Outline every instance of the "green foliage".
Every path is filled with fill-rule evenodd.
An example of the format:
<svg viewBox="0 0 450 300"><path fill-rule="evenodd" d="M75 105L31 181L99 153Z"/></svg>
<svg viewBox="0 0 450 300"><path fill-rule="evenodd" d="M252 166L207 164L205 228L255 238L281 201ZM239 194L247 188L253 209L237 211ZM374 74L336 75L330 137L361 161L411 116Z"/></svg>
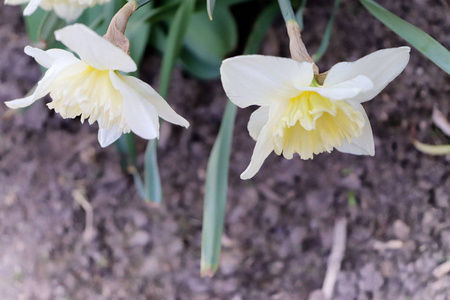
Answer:
<svg viewBox="0 0 450 300"><path fill-rule="evenodd" d="M360 0L361 4L374 16L398 35L404 39L409 43L443 70L448 73L450 73L450 52L432 37L415 26L396 16L372 0Z"/></svg>
<svg viewBox="0 0 450 300"><path fill-rule="evenodd" d="M148 142L145 154L145 186L144 188L146 196L144 198L148 201L152 203L159 204L162 202L162 190L161 183L157 161L157 140L153 139Z"/></svg>
<svg viewBox="0 0 450 300"><path fill-rule="evenodd" d="M202 239L201 276L213 276L219 266L219 262L221 249L221 240L223 233L223 226L227 196L229 165L232 137L236 112L236 106L228 101L218 136L215 142L208 162L205 193ZM278 13L276 5L271 5L262 12L254 24L251 35L248 39L244 54L256 53L264 37L274 18Z"/></svg>
<svg viewBox="0 0 450 300"><path fill-rule="evenodd" d="M228 7L220 5L216 11L213 23L210 21L205 13L201 11L196 12L193 16L186 33L185 46L184 50L181 55L182 66L193 75L202 79L209 79L218 78L220 66L223 59L236 48L238 39L237 26L233 17Z"/></svg>
<svg viewBox="0 0 450 300"><path fill-rule="evenodd" d="M166 98L170 79L175 62L181 50L186 32L192 15L194 11L195 0L185 0L179 7L170 26L170 29L166 40L162 64L160 74L160 82L159 91L162 96Z"/></svg>
<svg viewBox="0 0 450 300"><path fill-rule="evenodd" d="M329 42L330 40L335 18L339 7L340 1L341 0L334 0L334 4L332 13L326 28L320 45L316 53L312 57L315 62L318 62L324 54L328 48Z"/></svg>
<svg viewBox="0 0 450 300"><path fill-rule="evenodd" d="M221 241L223 233L223 226L225 211L228 183L228 174L232 137L236 112L236 106L228 101L218 136L208 160L204 207L202 241L201 272L202 276L213 276L218 267L220 255Z"/></svg>
<svg viewBox="0 0 450 300"><path fill-rule="evenodd" d="M38 7L35 13L30 16L25 17L25 22L28 33L31 41L38 44L43 43L43 48L61 48L61 44L55 40L54 31L62 28L65 24L65 22L59 18L57 16L54 12L47 12Z"/></svg>
<svg viewBox="0 0 450 300"><path fill-rule="evenodd" d="M125 34L128 38L130 42L130 55L136 63L138 66L142 59L149 40L150 35L151 31L151 23L145 21L147 16L153 9L152 4L150 3L140 8L133 14L129 20Z"/></svg>
<svg viewBox="0 0 450 300"><path fill-rule="evenodd" d="M171 24L168 36L164 43L164 52L160 75L160 81L159 92L163 98L167 97L170 80L175 62L177 59L183 43L186 30L193 12L195 1L193 0L185 0L179 7ZM145 189L147 193L147 199L151 202L158 203L158 204L162 202L162 191L156 155L157 147L157 140L152 140L148 142L146 153L145 174Z"/></svg>

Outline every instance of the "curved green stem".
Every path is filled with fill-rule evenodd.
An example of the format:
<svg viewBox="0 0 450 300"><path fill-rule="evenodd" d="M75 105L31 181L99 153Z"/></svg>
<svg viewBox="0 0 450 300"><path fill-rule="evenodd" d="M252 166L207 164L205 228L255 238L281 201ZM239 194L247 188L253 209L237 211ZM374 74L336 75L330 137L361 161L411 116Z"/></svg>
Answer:
<svg viewBox="0 0 450 300"><path fill-rule="evenodd" d="M278 0L279 5L284 19L286 23L291 22L296 22L297 24L297 20L295 14L293 10L292 5L290 0Z"/></svg>

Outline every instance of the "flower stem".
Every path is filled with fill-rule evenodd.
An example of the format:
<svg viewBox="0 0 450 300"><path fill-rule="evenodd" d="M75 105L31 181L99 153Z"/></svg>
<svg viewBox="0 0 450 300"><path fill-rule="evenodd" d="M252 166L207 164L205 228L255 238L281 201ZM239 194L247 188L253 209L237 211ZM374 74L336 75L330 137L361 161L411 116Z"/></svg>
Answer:
<svg viewBox="0 0 450 300"><path fill-rule="evenodd" d="M130 2L132 1L137 3L137 9L145 5L146 4L150 3L153 0L131 0Z"/></svg>
<svg viewBox="0 0 450 300"><path fill-rule="evenodd" d="M290 42L290 46L289 44L292 59L301 62L308 62L313 64L314 72L316 74L320 73L318 69L311 57L308 53L306 48L301 38L300 27L295 16L290 0L278 0L279 6L286 24L286 26Z"/></svg>
<svg viewBox="0 0 450 300"><path fill-rule="evenodd" d="M297 23L297 21L293 10L292 5L290 0L278 0L279 6L286 24L293 21L293 22Z"/></svg>

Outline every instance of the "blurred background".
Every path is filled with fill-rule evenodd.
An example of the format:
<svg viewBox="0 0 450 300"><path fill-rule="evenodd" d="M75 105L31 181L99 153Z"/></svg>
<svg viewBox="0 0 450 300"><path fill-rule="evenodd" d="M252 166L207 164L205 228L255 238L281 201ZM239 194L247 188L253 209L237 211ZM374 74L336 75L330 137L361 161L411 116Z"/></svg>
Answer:
<svg viewBox="0 0 450 300"><path fill-rule="evenodd" d="M222 254L219 270L213 279L200 277L200 252L204 187L207 159L217 134L227 99L219 80L198 80L177 66L172 77L167 100L176 111L189 120L191 127L186 130L162 122L158 154L164 201L160 206L150 205L138 195L131 176L121 169L116 147L102 149L97 141L97 127L62 118L46 108L45 101L39 101L24 112L11 112L4 104L0 105L0 299L171 299L207 300L211 299L264 300L313 299L312 292L321 288L333 239L334 220L344 216L348 219L346 250L336 285L334 299L346 300L387 299L450 299L450 270L438 272L438 267L450 259L450 156L426 156L412 146L411 135L429 144L449 144L450 140L431 123L432 107L438 107L446 117L450 116L450 77L413 48L410 62L403 73L373 100L364 104L374 130L376 157L360 157L335 152L317 155L314 160L302 161L297 157L289 161L272 154L252 181L241 181L239 175L248 164L254 144L245 128L253 108L238 111L233 140ZM373 17L356 1L344 0L339 7L329 47L318 66L323 72L339 61L352 61L379 49L407 44ZM6 6L0 2L0 101L22 98L40 78L42 72L34 60L23 53L23 48L29 43L20 7ZM427 32L450 49L450 7L447 1L432 0L398 1L379 0L381 5ZM302 39L313 54L318 48L333 7L332 1L318 0L306 4ZM280 14L264 38L260 53L265 55L288 56L288 40L283 21ZM229 55L239 55L249 31L248 19L267 5L266 1L253 1L233 6L231 11L237 22L239 35L236 50ZM149 46L141 62L140 78L158 88L161 53ZM86 212L82 206L85 200L92 205L92 237L86 237ZM142 166L146 142L137 138L138 165Z"/></svg>

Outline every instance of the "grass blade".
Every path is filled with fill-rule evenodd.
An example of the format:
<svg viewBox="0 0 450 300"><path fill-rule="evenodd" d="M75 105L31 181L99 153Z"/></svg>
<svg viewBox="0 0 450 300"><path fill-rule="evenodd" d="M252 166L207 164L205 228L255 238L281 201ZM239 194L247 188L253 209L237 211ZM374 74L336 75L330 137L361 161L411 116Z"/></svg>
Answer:
<svg viewBox="0 0 450 300"><path fill-rule="evenodd" d="M185 0L179 7L171 24L165 46L163 59L161 68L159 92L163 98L167 98L169 84L173 69L180 52L184 39L185 34L192 14L194 10L195 0ZM148 142L145 157L145 189L147 193L147 199L151 202L158 204L162 203L162 194L161 181L157 161L157 140L155 139Z"/></svg>
<svg viewBox="0 0 450 300"><path fill-rule="evenodd" d="M302 0L300 5L296 13L297 24L298 22L301 31L302 30L303 30L304 25L303 18L304 10L306 6L307 0Z"/></svg>
<svg viewBox="0 0 450 300"><path fill-rule="evenodd" d="M151 203L160 204L162 201L162 192L161 183L157 161L157 140L153 139L148 142L145 154L145 191L146 195L145 199Z"/></svg>
<svg viewBox="0 0 450 300"><path fill-rule="evenodd" d="M159 91L162 97L167 97L168 88L173 69L174 66L180 52L189 23L191 17L194 9L195 0L185 0L179 7L171 24L166 43L160 74L160 84Z"/></svg>
<svg viewBox="0 0 450 300"><path fill-rule="evenodd" d="M236 106L228 101L220 129L208 161L205 192L201 254L201 276L213 276L217 270L219 263L221 248L221 240L223 233L223 228L227 195L229 166L233 130L236 111ZM275 17L278 15L277 5L273 4L264 10L255 22L252 33L248 39L244 54L256 53L267 31Z"/></svg>
<svg viewBox="0 0 450 300"><path fill-rule="evenodd" d="M368 11L385 25L409 43L443 70L450 74L450 52L432 37L415 26L400 18L390 12L372 0L360 0L361 3Z"/></svg>
<svg viewBox="0 0 450 300"><path fill-rule="evenodd" d="M335 0L331 16L328 23L323 36L322 39L321 43L317 51L312 57L315 62L318 62L327 50L331 36L332 31L336 15L339 7L340 1L341 0Z"/></svg>
<svg viewBox="0 0 450 300"><path fill-rule="evenodd" d="M220 256L221 240L223 232L223 228L228 182L228 175L231 145L236 111L236 106L228 100L218 137L214 145L208 161L205 194L203 223L201 261L201 276L213 276L218 266Z"/></svg>

